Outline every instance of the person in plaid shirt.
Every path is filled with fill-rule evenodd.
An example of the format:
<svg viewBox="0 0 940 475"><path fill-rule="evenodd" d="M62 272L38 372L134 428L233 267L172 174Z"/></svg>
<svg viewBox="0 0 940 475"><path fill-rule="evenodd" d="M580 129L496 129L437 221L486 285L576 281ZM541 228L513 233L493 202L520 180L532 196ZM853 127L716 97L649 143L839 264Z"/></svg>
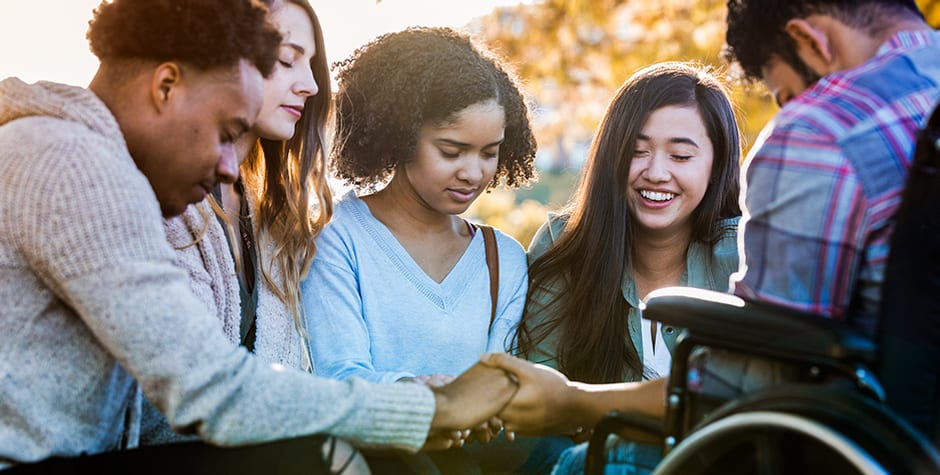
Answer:
<svg viewBox="0 0 940 475"><path fill-rule="evenodd" d="M917 133L940 98L940 35L930 28L912 0L728 0L726 57L740 65L746 78L764 81L782 109L763 132L745 162L743 195L746 208L739 237L740 271L731 277L735 293L747 299L764 301L845 321L869 335L874 334L894 216L906 178Z"/></svg>

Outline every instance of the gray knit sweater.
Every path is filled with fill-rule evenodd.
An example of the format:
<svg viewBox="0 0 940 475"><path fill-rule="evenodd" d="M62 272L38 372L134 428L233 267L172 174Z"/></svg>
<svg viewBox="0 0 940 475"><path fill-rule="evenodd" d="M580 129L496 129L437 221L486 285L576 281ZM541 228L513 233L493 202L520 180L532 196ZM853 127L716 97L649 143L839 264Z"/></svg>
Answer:
<svg viewBox="0 0 940 475"><path fill-rule="evenodd" d="M263 362L227 340L216 318L191 293L185 272L174 264L175 256L165 237L159 205L148 183L132 161L113 115L93 93L84 89L50 83L27 85L16 79L0 81L0 469L18 462L112 450L136 444L140 399L135 380L177 430L199 433L205 440L222 445L235 445L314 433L330 433L363 445L387 445L415 450L424 442L435 407L431 390L416 384L371 385L362 381L336 382Z"/></svg>

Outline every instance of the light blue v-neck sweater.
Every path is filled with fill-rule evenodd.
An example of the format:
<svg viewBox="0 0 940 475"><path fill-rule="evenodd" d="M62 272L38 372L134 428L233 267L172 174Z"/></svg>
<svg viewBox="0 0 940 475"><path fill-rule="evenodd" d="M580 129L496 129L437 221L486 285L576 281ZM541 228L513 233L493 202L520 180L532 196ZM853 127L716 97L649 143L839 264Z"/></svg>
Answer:
<svg viewBox="0 0 940 475"><path fill-rule="evenodd" d="M372 215L366 204L350 191L336 203L332 220L318 238L316 255L310 272L301 287L317 375L342 379L357 377L374 382L392 382L401 378L434 373L457 375L471 366L484 351L505 351L523 311L527 286L527 269L525 252L518 242L497 230L500 282L495 321L490 329L491 299L482 233L476 233L463 255L441 284L434 281L416 263L388 229Z"/></svg>

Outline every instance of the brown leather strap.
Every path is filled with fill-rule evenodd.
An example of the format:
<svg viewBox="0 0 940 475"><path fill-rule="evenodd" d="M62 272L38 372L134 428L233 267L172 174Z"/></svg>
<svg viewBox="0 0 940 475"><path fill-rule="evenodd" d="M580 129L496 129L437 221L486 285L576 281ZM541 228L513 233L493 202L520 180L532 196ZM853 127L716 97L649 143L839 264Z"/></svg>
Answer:
<svg viewBox="0 0 940 475"><path fill-rule="evenodd" d="M499 285L499 271L498 248L494 231L492 227L487 225L478 225L478 228L482 231L484 240L486 261L489 272L491 303L491 310L490 327L494 321L496 314Z"/></svg>

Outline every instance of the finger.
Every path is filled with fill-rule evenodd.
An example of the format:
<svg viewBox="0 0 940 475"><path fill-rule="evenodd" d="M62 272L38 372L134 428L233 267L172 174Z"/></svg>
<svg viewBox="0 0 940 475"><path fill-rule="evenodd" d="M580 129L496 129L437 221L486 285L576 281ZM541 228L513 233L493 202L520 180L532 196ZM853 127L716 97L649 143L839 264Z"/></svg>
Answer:
<svg viewBox="0 0 940 475"><path fill-rule="evenodd" d="M481 357L481 361L488 366L499 368L512 374L518 378L527 368L527 366L531 366L531 363L512 356L506 353L484 353Z"/></svg>
<svg viewBox="0 0 940 475"><path fill-rule="evenodd" d="M451 448L454 444L454 440L445 434L430 434L426 440L421 450L428 450L432 451L439 450L445 450Z"/></svg>

